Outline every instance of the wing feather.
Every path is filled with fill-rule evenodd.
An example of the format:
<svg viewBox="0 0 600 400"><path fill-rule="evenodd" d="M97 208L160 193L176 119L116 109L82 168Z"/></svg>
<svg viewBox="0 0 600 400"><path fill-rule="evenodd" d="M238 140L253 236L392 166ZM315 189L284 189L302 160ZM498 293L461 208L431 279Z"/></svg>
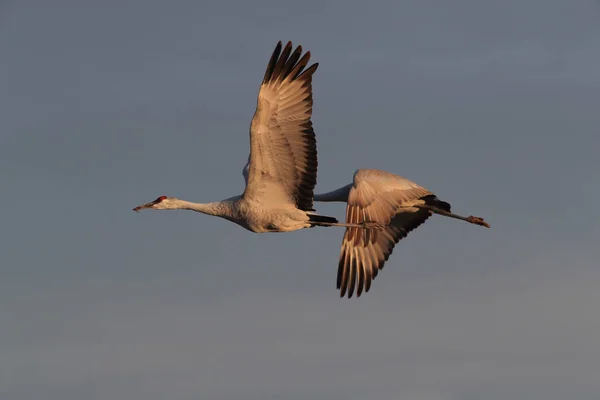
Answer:
<svg viewBox="0 0 600 400"><path fill-rule="evenodd" d="M338 267L337 284L341 297L346 295L351 298L356 288L356 297L370 290L372 281L378 274L392 253L395 245L410 232L425 222L432 215L429 211L410 206L425 204L429 198L436 198L428 190L400 176L377 170L358 170L354 176L354 182L349 194L345 222L357 224L367 221L375 221L385 226L384 229L367 230L351 227L346 229L342 243Z"/></svg>
<svg viewBox="0 0 600 400"><path fill-rule="evenodd" d="M282 42L278 42L266 70L258 95L257 107L251 123L250 132L250 156L247 170L246 189L243 196L263 200L272 199L274 191L284 198L277 199L290 202L300 209L312 212L314 191L317 175L317 153L315 136L311 121L312 111L312 77L318 66L317 62L305 69L310 59L310 51L301 56L303 47L299 46L292 52L292 43L288 42L282 52Z"/></svg>

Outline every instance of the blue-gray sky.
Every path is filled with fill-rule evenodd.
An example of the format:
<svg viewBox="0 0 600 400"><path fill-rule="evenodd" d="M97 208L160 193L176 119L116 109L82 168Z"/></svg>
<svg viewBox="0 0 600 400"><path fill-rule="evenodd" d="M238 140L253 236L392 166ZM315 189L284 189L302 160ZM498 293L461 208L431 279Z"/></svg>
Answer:
<svg viewBox="0 0 600 400"><path fill-rule="evenodd" d="M12 1L0 9L0 181L2 185L0 244L0 398L9 400L42 398L53 400L108 399L285 399L534 400L597 399L600 392L600 236L598 202L600 195L600 7L597 1L510 0L499 3L476 1L237 1ZM348 184L356 168L379 168L411 178L451 203L457 212L484 216L492 225L488 230L436 216L400 243L369 293L358 299L339 299L334 282L343 230L331 227L284 234L254 235L226 221L184 211L132 213L131 207L165 194L196 201L213 201L243 192L241 171L248 153L248 129L265 66L278 39L303 45L320 65L314 80L314 118L320 161L317 192ZM344 205L318 205L320 211L343 219Z"/></svg>

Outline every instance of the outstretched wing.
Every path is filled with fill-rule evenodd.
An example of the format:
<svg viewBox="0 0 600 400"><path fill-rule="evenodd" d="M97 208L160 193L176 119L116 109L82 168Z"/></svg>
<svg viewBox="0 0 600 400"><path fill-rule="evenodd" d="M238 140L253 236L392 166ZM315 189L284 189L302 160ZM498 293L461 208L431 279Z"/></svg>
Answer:
<svg viewBox="0 0 600 400"><path fill-rule="evenodd" d="M426 189L407 179L384 171L363 169L355 172L353 185L349 194L345 222L357 224L366 221L376 221L386 228L366 230L359 228L347 228L343 239L338 267L337 284L341 298L347 293L349 299L356 290L357 297L370 289L371 283L391 255L395 245L410 232L425 222L431 215L430 211L410 206L424 204L435 199L434 195Z"/></svg>
<svg viewBox="0 0 600 400"><path fill-rule="evenodd" d="M257 107L251 123L250 132L250 156L247 174L247 183L244 197L258 199L265 202L275 199L290 202L300 209L308 211L312 210L314 189L317 175L317 155L315 135L311 124L312 106L312 77L318 66L316 63L305 69L310 59L310 52L306 52L301 58L302 47L298 46L292 54L292 43L288 42L283 51L281 41L274 50L263 79L258 95Z"/></svg>

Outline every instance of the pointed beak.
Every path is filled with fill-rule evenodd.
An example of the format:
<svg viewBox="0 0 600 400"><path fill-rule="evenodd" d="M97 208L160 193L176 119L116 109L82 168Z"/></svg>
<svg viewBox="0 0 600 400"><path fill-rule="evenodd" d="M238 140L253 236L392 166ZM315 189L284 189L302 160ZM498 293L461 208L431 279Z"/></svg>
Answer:
<svg viewBox="0 0 600 400"><path fill-rule="evenodd" d="M133 211L138 212L143 209L152 208L152 206L156 203L154 202L150 202L133 208Z"/></svg>

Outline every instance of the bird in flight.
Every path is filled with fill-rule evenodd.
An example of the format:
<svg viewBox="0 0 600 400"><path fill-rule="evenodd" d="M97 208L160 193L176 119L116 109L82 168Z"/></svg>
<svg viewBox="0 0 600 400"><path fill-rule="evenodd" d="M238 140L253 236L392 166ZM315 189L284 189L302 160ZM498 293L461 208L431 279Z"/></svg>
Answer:
<svg viewBox="0 0 600 400"><path fill-rule="evenodd" d="M247 182L243 194L212 203L196 203L162 195L152 202L135 207L134 212L145 209L162 210L185 209L223 218L235 223L250 231L258 233L271 232L288 232L316 226L339 226L359 228L376 228L380 225L367 220L357 224L339 223L336 218L317 214L313 208L314 189L317 179L317 152L315 135L311 121L312 111L312 77L319 64L313 64L306 68L310 59L310 51L302 55L302 47L298 46L292 53L292 43L288 42L284 49L280 41L272 54L259 90L257 105L250 127L250 152L247 170Z"/></svg>
<svg viewBox="0 0 600 400"><path fill-rule="evenodd" d="M358 169L354 175L353 182L337 190L313 196L316 202L346 202L346 222L351 225L358 225L367 220L385 227L381 229L357 229L353 227L346 228L342 243L338 267L337 284L341 298L347 294L350 299L356 289L356 297L370 290L372 280L376 277L392 253L395 245L412 231L421 225L434 213L440 215L461 220L489 228L490 226L484 219L472 216L465 217L452 213L450 204L440 200L430 191L405 178L388 172L372 169Z"/></svg>

